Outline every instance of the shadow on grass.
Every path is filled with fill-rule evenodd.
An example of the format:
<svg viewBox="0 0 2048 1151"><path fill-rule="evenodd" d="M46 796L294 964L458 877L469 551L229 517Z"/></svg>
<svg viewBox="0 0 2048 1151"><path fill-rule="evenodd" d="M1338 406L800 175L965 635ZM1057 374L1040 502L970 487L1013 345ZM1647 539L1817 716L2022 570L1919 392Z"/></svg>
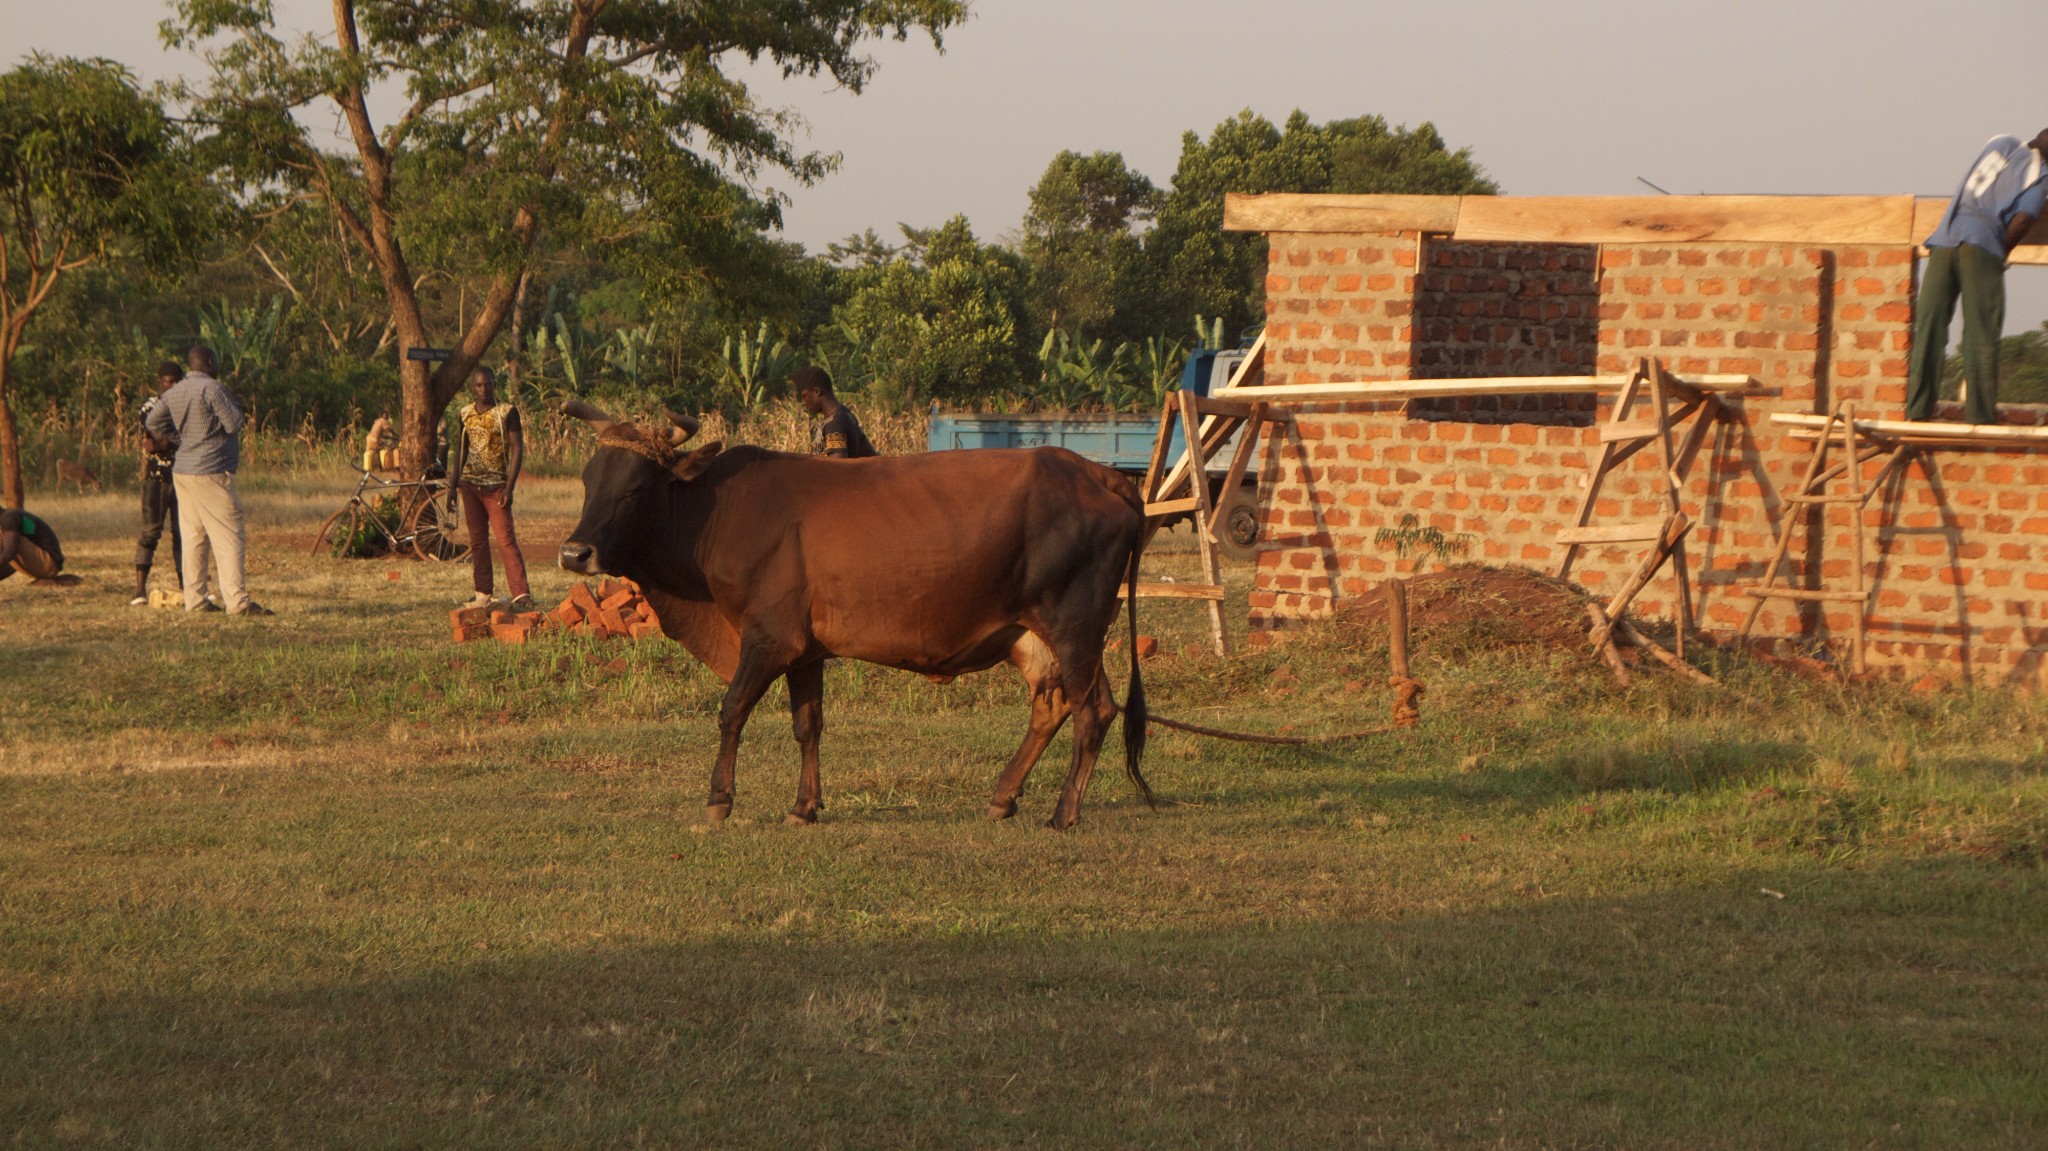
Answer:
<svg viewBox="0 0 2048 1151"><path fill-rule="evenodd" d="M115 1146L963 1146L2039 1146L2048 1131L2048 1003L2038 875L1949 857L1857 873L1736 874L1722 886L1609 901L1554 900L1507 911L1224 933L1112 932L1097 937L833 938L769 923L750 937L673 945L581 947L456 962L412 957L394 978L325 976L348 961L321 955L300 984L268 988L55 993L0 1001L0 1127L26 1145ZM412 944L447 956L468 943L440 937Z"/></svg>

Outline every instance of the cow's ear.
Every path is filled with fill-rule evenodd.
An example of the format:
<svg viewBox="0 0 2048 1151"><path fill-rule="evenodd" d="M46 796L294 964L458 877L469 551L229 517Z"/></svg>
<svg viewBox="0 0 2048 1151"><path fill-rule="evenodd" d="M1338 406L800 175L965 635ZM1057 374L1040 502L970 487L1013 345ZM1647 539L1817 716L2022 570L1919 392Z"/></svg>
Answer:
<svg viewBox="0 0 2048 1151"><path fill-rule="evenodd" d="M686 481L695 479L705 471L722 449L722 442L714 441L694 451L681 455L671 470L676 478Z"/></svg>

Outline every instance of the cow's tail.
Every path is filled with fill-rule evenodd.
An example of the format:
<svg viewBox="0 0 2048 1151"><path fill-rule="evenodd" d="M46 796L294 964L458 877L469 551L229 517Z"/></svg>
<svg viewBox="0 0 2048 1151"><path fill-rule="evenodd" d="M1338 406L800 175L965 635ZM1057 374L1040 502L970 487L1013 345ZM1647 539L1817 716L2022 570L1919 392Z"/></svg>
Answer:
<svg viewBox="0 0 2048 1151"><path fill-rule="evenodd" d="M1123 714L1123 737L1127 772L1148 805L1156 807L1154 795L1139 769L1146 741L1148 717L1142 682L1138 644L1139 639L1137 613L1140 558L1144 543L1142 527L1137 543L1130 555L1127 576L1126 599L1130 634L1129 641L1130 672Z"/></svg>

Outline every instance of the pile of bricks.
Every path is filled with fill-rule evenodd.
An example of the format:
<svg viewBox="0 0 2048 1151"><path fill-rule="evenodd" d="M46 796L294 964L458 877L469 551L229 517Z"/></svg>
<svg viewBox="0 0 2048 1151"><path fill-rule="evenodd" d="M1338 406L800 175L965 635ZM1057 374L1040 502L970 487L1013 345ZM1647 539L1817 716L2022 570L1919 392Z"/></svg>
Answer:
<svg viewBox="0 0 2048 1151"><path fill-rule="evenodd" d="M642 638L660 633L661 628L653 610L633 581L606 577L594 591L587 584L579 583L553 612L548 613L548 621L573 634L591 634L603 638Z"/></svg>
<svg viewBox="0 0 2048 1151"><path fill-rule="evenodd" d="M593 590L588 583L578 583L556 608L548 612L514 612L500 608L481 607L456 609L450 613L455 643L486 640L523 645L535 633L549 631L609 638L640 639L662 631L654 612L632 581L607 577Z"/></svg>

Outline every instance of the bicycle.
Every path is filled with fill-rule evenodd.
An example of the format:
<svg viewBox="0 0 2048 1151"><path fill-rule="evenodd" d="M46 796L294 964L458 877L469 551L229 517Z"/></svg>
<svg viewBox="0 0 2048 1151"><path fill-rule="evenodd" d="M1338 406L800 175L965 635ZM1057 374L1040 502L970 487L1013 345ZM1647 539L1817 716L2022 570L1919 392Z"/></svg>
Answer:
<svg viewBox="0 0 2048 1151"><path fill-rule="evenodd" d="M323 549L340 556L345 542L352 549L360 546L367 536L380 541L394 555L409 551L424 561L450 562L466 559L471 551L464 518L455 503L452 486L445 476L430 475L417 480L394 479L357 466L360 480L344 505L325 520L308 554L318 555ZM397 502L399 530L394 531L379 508L388 501Z"/></svg>

